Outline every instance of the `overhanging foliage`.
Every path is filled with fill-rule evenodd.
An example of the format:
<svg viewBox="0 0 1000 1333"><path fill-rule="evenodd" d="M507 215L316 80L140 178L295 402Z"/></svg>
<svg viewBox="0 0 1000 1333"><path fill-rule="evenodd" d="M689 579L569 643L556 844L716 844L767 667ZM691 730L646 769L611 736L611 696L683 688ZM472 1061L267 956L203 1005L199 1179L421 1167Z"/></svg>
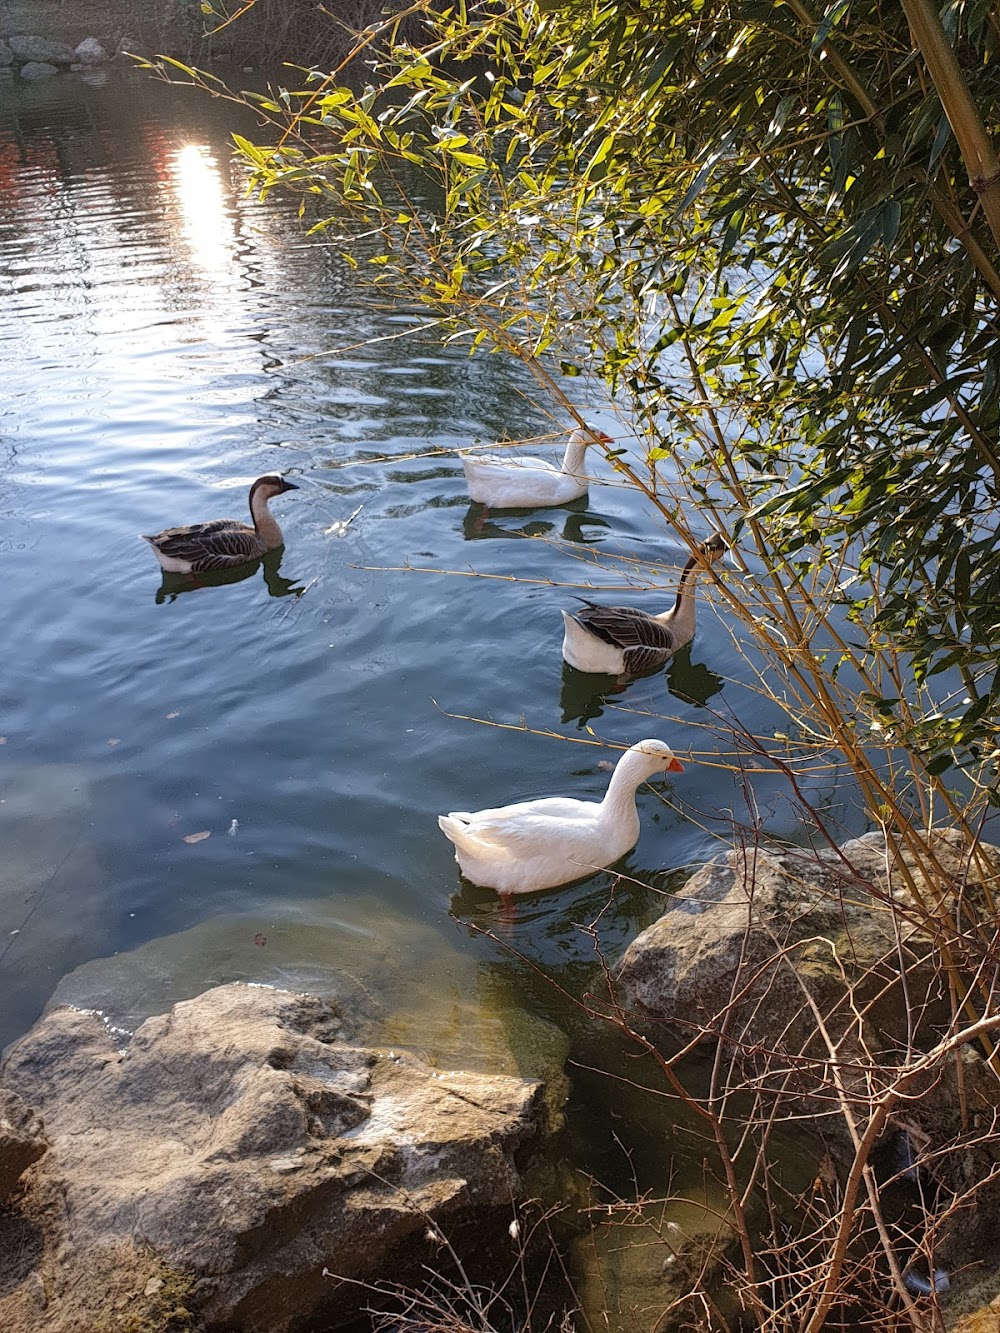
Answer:
<svg viewBox="0 0 1000 1333"><path fill-rule="evenodd" d="M951 667L963 672L965 688L931 716L905 722L907 738L938 771L994 745L1000 684L1000 569L995 558L1000 372L996 322L1000 261L957 146L900 8L842 0L816 15L803 3L577 3L460 5L425 15L427 43L395 46L372 86L359 93L328 79L261 108L287 121L280 144L262 148L240 142L263 190L284 185L336 200L335 226L368 234L366 259L380 279L426 301L476 343L486 339L599 376L632 411L652 465L666 463L731 526L749 529L761 554L793 582L830 568L826 602L864 630L856 650L869 654L888 639L906 651L916 681ZM944 20L974 101L992 118L998 27L988 3L951 5ZM872 699L882 718L895 715L892 690Z"/></svg>

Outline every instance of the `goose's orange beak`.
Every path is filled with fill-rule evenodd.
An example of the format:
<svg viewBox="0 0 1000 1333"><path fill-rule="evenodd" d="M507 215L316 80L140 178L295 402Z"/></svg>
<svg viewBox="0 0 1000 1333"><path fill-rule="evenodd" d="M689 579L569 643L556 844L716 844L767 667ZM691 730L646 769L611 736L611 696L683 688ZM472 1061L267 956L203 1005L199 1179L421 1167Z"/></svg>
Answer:
<svg viewBox="0 0 1000 1333"><path fill-rule="evenodd" d="M665 771L676 772L684 772L684 765L675 757L666 765Z"/></svg>

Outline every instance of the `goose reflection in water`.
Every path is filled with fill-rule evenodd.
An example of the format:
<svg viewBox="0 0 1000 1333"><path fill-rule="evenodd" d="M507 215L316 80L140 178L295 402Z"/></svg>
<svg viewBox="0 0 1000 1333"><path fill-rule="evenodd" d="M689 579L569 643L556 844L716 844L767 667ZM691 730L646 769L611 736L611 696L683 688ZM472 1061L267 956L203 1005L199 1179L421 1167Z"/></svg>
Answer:
<svg viewBox="0 0 1000 1333"><path fill-rule="evenodd" d="M567 513L560 533L555 522L551 520L536 519L518 526L508 526L491 516L485 506L475 503L469 506L463 521L463 534L465 539L471 541L487 539L517 539L525 537L552 537L576 544L592 545L600 541L600 534L588 535L585 531L586 527L609 529L611 525L597 514L587 511L586 500L582 500L580 511ZM510 516L510 511L505 511L505 517Z"/></svg>
<svg viewBox="0 0 1000 1333"><path fill-rule="evenodd" d="M182 594L210 587L219 587L244 581L254 576L260 568L269 595L273 597L300 596L306 587L294 578L288 579L280 573L280 566L285 548L278 548L267 553L261 560L250 562L232 569L189 574L163 573L161 585L156 593L155 600L157 605L173 602Z"/></svg>
<svg viewBox="0 0 1000 1333"><path fill-rule="evenodd" d="M579 729L602 715L605 705L620 698L632 678L626 682L617 677L580 672L564 662L560 702L563 723L576 721ZM666 677L667 691L684 702L700 707L723 688L724 679L702 663L691 662L691 645L684 645L669 661ZM663 669L656 668L652 675Z"/></svg>
<svg viewBox="0 0 1000 1333"><path fill-rule="evenodd" d="M515 932L534 960L544 962L548 977L556 976L561 967L583 964L589 972L593 962L593 940L577 923L600 919L601 946L619 957L633 937L660 914L655 905L660 895L679 890L689 877L688 869L661 869L642 865L632 852L613 865L560 887L504 901L495 891L479 887L459 873L459 889L449 898L449 915L473 935L484 934L508 937ZM568 990L578 992L582 986L570 986Z"/></svg>

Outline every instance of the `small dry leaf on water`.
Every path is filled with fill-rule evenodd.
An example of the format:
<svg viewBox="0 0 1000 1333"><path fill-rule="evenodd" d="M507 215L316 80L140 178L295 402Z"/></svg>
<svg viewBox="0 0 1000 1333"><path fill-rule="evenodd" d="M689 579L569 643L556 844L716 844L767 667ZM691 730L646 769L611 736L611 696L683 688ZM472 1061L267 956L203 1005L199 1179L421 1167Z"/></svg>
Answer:
<svg viewBox="0 0 1000 1333"><path fill-rule="evenodd" d="M211 831L205 830L183 836L183 842L190 844L195 844L203 841L211 836Z"/></svg>
<svg viewBox="0 0 1000 1333"><path fill-rule="evenodd" d="M254 944L259 947L263 947L266 946L267 940L266 936L261 933L256 933L254 939Z"/></svg>
<svg viewBox="0 0 1000 1333"><path fill-rule="evenodd" d="M121 743L121 738L113 737L108 739L106 743L110 747L115 747Z"/></svg>
<svg viewBox="0 0 1000 1333"><path fill-rule="evenodd" d="M164 715L167 720L173 720L179 716L179 711L171 711Z"/></svg>

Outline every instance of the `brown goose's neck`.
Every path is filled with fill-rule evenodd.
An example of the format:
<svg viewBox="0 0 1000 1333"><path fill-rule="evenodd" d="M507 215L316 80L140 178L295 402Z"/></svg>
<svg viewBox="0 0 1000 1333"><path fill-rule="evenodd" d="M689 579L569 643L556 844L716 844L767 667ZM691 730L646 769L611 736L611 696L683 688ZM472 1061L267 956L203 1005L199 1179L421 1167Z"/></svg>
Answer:
<svg viewBox="0 0 1000 1333"><path fill-rule="evenodd" d="M700 562L696 557L691 557L686 563L680 575L675 602L669 610L655 617L660 623L667 623L682 637L693 637L695 624L695 578Z"/></svg>
<svg viewBox="0 0 1000 1333"><path fill-rule="evenodd" d="M263 490L252 491L250 495L250 510L255 530L263 542L271 549L275 548L283 544L283 537L280 527L268 508L268 502L269 498Z"/></svg>

